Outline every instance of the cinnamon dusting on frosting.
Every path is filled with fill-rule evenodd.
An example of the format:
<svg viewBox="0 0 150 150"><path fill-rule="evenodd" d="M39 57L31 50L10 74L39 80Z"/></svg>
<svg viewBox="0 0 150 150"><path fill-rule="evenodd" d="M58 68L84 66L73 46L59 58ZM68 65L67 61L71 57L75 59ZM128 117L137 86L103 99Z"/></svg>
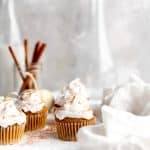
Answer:
<svg viewBox="0 0 150 150"><path fill-rule="evenodd" d="M0 126L5 128L9 126L9 125L13 125L17 123L18 124L20 125L26 122L26 118L25 114L21 111L18 110L15 104L16 99L15 98L7 97L1 97L0 100L1 98L0 103Z"/></svg>
<svg viewBox="0 0 150 150"><path fill-rule="evenodd" d="M93 116L93 112L89 107L88 97L85 86L83 85L79 79L73 80L75 81L70 82L70 84L65 87L64 87L59 96L58 96L55 104L60 106L60 107L56 109L55 113L57 118L61 120L62 120L67 117L76 118L80 118L91 119Z"/></svg>
<svg viewBox="0 0 150 150"><path fill-rule="evenodd" d="M21 108L24 112L28 112L29 111L33 113L37 112L41 110L42 110L42 109L45 105L46 104L42 101L41 96L39 92L35 90L28 90L24 91L22 94L21 92L20 99L22 100L21 104Z"/></svg>

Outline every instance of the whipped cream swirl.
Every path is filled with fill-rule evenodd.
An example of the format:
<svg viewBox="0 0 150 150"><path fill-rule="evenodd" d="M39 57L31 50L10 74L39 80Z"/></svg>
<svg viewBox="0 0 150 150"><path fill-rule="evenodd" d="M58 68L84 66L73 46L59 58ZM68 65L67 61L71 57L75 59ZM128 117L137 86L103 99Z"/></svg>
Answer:
<svg viewBox="0 0 150 150"><path fill-rule="evenodd" d="M20 125L26 122L26 116L23 112L18 110L15 104L16 99L8 97L7 98L3 97L0 97L0 126L5 128L11 125L18 124Z"/></svg>
<svg viewBox="0 0 150 150"><path fill-rule="evenodd" d="M22 100L21 105L21 109L25 112L30 112L35 113L42 110L45 105L46 104L42 101L41 96L39 92L40 91L29 90L24 91L22 94L21 92L20 99Z"/></svg>
<svg viewBox="0 0 150 150"><path fill-rule="evenodd" d="M69 118L80 118L89 119L93 118L93 112L89 107L88 98L85 86L81 83L79 79L73 80L70 84L65 87L64 87L59 96L58 96L55 104L59 105L60 107L56 109L55 113L57 118L61 120L68 117Z"/></svg>

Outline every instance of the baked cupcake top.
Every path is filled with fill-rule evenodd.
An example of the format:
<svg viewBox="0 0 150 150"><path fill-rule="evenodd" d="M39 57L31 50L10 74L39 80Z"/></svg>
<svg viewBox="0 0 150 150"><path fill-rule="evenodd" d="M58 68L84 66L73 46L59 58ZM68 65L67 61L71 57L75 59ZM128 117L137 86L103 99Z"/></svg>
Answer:
<svg viewBox="0 0 150 150"><path fill-rule="evenodd" d="M42 101L41 96L38 90L37 91L35 90L28 90L24 91L24 92L19 95L21 96L19 96L22 101L21 104L21 109L25 112L30 112L35 113L42 110L45 105L46 104Z"/></svg>
<svg viewBox="0 0 150 150"><path fill-rule="evenodd" d="M60 106L60 107L56 109L55 113L57 118L61 120L63 120L65 118L80 118L89 119L93 118L93 112L89 107L88 98L85 86L80 82L80 79L77 79L71 82L70 83L70 84L63 88L60 94L56 99L55 105L56 104Z"/></svg>
<svg viewBox="0 0 150 150"><path fill-rule="evenodd" d="M20 125L26 122L26 116L23 112L18 110L15 104L16 99L9 97L0 97L0 126L5 128L11 125L18 124Z"/></svg>

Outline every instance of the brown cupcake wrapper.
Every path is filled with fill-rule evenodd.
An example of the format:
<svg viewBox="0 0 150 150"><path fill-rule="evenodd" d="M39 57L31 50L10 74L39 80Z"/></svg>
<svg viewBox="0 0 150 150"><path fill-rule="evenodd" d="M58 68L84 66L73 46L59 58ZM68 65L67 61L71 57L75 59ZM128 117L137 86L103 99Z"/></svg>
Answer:
<svg viewBox="0 0 150 150"><path fill-rule="evenodd" d="M25 124L20 125L16 124L15 125L9 126L5 128L4 127L0 127L0 143L1 145L12 144L18 143L21 139L24 133L25 128Z"/></svg>
<svg viewBox="0 0 150 150"><path fill-rule="evenodd" d="M93 118L89 120L83 119L71 118L67 118L63 120L60 120L56 118L56 126L58 137L59 139L67 141L76 141L76 135L79 129L82 127L95 124L96 123L96 119L94 116Z"/></svg>
<svg viewBox="0 0 150 150"><path fill-rule="evenodd" d="M27 119L26 124L25 131L32 131L38 129L44 128L46 124L47 115L48 111L46 107L45 106L42 110L36 113L28 112L26 114L26 121Z"/></svg>

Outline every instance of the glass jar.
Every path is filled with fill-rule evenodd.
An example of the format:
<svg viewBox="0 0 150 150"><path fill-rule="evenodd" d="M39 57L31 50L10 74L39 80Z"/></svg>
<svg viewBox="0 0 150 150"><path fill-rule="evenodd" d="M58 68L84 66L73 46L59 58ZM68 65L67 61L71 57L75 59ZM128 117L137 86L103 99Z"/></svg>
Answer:
<svg viewBox="0 0 150 150"><path fill-rule="evenodd" d="M41 61L38 65L31 67L32 68L27 71L26 72L24 63L23 65L21 65L24 76L27 77L27 76L31 79L31 83L32 82L34 87L36 87L36 89L45 88L43 87L42 86L42 81L41 77L43 70L43 64ZM21 89L21 87L23 83L23 81L22 81L20 76L16 67L16 65L14 65L13 74L13 87L15 90L15 91L19 92ZM34 80L36 80L36 83L34 83ZM36 77L33 75L36 74ZM33 86L29 87L32 88L32 87Z"/></svg>

